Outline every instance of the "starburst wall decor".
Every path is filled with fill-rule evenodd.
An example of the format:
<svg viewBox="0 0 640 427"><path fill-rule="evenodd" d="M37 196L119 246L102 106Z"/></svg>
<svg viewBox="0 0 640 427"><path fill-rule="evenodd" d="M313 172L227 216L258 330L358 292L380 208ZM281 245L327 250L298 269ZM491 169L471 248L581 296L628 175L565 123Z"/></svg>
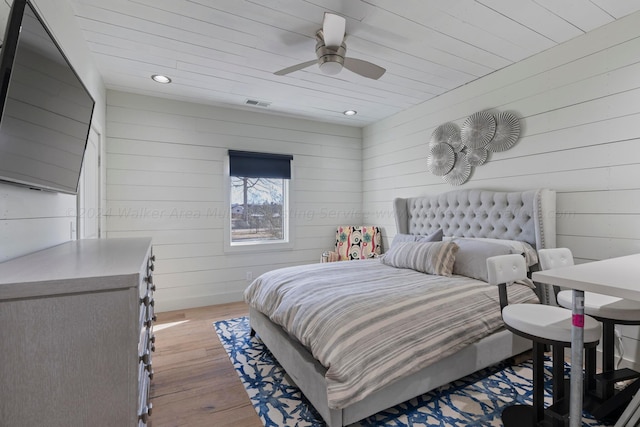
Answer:
<svg viewBox="0 0 640 427"><path fill-rule="evenodd" d="M440 125L433 131L429 144L429 153L427 157L427 168L434 175L443 177L444 181L452 185L461 185L468 180L474 167L483 165L488 159L491 152L499 152L508 150L516 143L520 135L520 125L519 120L513 113L503 112L495 115L486 111L481 111L473 114L464 121L461 129L454 123L450 122Z"/></svg>

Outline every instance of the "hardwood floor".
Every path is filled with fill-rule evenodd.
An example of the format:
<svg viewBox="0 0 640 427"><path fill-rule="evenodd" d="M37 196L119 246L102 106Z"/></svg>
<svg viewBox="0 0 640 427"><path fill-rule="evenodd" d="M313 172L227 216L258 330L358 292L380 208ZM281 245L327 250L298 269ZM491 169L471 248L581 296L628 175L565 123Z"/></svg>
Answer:
<svg viewBox="0 0 640 427"><path fill-rule="evenodd" d="M218 338L212 325L214 321L248 315L248 307L244 302L159 313L154 328L156 339L153 357L154 376L151 387L152 403L153 407L149 425L153 427L199 426L216 427L230 426L237 427L263 427L227 355Z"/></svg>
<svg viewBox="0 0 640 427"><path fill-rule="evenodd" d="M156 337L156 349L153 355L154 376L151 387L153 409L148 426L153 427L263 427L228 357L213 328L213 322L248 315L248 306L243 302L228 304L158 313L154 329ZM522 360L530 358L530 354L522 354Z"/></svg>

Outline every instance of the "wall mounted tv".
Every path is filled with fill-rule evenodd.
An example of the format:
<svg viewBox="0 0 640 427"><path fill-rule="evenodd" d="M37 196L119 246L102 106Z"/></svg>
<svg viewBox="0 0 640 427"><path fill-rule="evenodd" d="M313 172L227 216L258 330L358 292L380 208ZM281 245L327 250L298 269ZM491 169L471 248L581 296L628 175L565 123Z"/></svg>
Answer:
<svg viewBox="0 0 640 427"><path fill-rule="evenodd" d="M94 106L95 102L72 67L42 19L29 0L14 0L9 17L0 54L0 181L26 186L37 189L76 194Z"/></svg>

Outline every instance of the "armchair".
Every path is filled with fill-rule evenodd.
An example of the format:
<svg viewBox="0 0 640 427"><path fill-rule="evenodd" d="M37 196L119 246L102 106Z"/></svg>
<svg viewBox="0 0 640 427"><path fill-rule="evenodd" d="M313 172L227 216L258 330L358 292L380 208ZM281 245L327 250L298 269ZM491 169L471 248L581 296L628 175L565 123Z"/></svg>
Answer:
<svg viewBox="0 0 640 427"><path fill-rule="evenodd" d="M322 262L327 262L348 260L374 258L381 254L381 237L380 228L376 226L339 226L336 231L335 250L323 253Z"/></svg>

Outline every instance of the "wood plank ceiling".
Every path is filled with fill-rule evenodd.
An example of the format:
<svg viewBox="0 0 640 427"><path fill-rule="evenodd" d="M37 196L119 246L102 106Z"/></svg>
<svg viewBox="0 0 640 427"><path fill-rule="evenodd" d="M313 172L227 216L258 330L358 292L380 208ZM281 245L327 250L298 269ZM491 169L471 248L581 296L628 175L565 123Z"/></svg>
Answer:
<svg viewBox="0 0 640 427"><path fill-rule="evenodd" d="M394 114L636 11L640 9L639 0L264 0L70 0L107 88L200 103L267 112L355 126L363 126ZM347 56L363 59L385 67L387 71L378 81L363 78L345 69L336 76L323 75L316 65L284 76L275 76L273 72L298 63L315 59L315 31L320 28L325 10L337 13L347 18ZM156 83L149 78L153 74L166 74L174 80L169 86ZM247 99L270 103L268 107L248 107ZM357 116L345 117L341 112L350 109L358 110Z"/></svg>

